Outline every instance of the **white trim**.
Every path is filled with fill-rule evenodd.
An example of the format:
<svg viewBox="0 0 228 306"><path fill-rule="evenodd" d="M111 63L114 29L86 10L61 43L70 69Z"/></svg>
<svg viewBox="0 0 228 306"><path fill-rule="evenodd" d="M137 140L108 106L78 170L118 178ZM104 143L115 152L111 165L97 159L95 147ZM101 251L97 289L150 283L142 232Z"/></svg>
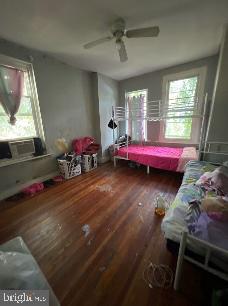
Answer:
<svg viewBox="0 0 228 306"><path fill-rule="evenodd" d="M203 67L191 69L191 70L184 71L177 73L167 75L163 77L162 91L162 95L163 107L167 107L168 102L169 82L172 81L188 78L196 76L198 77L197 89L196 96L198 99L198 105L200 110L202 110L204 98L205 84L206 80L207 68L208 67L204 66ZM192 130L191 137L189 140L184 139L166 138L164 136L164 128L165 130L164 122L161 122L160 126L159 141L159 142L170 143L183 143L187 144L198 143L200 130L200 120L198 119L194 119L193 117L193 125L197 126Z"/></svg>
<svg viewBox="0 0 228 306"><path fill-rule="evenodd" d="M31 63L21 60L11 57L7 56L3 54L0 54L0 65L7 66L12 68L16 68L25 71L27 71L27 66L31 64Z"/></svg>
<svg viewBox="0 0 228 306"><path fill-rule="evenodd" d="M32 136L32 135L27 138L37 137L40 137L45 143L45 138L42 121L37 90L36 83L33 66L32 63L23 61L18 59L14 58L1 54L0 55L0 65L6 66L19 69L27 72L28 74L29 81L31 92L31 100L33 117L36 131L36 135ZM17 138L17 140L23 139L21 138ZM14 137L13 139L9 139L12 140L16 140ZM3 141L7 141L5 140L0 140Z"/></svg>
<svg viewBox="0 0 228 306"><path fill-rule="evenodd" d="M28 73L30 82L32 98L32 104L34 112L33 111L34 118L35 116L34 121L37 133L38 133L38 137L40 137L45 143L45 138L43 126L42 122L42 118L40 108L39 102L35 76L33 66L34 65L30 64L29 65Z"/></svg>
<svg viewBox="0 0 228 306"><path fill-rule="evenodd" d="M98 163L102 164L107 162L110 161L110 156L105 155L107 156L102 156L98 158Z"/></svg>
<svg viewBox="0 0 228 306"><path fill-rule="evenodd" d="M8 189L2 192L1 191L0 197L0 201L5 199L19 192L25 188L35 183L42 182L43 182L56 176L59 175L59 172L57 171L53 172L52 172L47 175L38 177L38 178L31 180L25 183L21 184L18 185Z"/></svg>

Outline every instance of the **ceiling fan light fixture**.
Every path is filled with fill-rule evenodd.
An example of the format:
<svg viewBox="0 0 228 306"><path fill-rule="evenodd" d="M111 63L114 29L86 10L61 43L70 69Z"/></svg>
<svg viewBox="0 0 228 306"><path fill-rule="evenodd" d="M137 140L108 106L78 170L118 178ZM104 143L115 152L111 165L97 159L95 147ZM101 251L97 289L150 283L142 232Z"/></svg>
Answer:
<svg viewBox="0 0 228 306"><path fill-rule="evenodd" d="M125 45L123 39L123 37L130 38L138 38L153 37L157 37L159 33L159 27L157 26L149 27L145 28L141 28L129 30L126 30L126 24L124 19L122 18L118 18L120 19L115 20L111 28L111 34L110 36L101 38L86 44L84 46L85 49L89 49L96 46L111 40L114 39L115 41L116 48L119 54L120 61L125 63L128 59L128 57Z"/></svg>

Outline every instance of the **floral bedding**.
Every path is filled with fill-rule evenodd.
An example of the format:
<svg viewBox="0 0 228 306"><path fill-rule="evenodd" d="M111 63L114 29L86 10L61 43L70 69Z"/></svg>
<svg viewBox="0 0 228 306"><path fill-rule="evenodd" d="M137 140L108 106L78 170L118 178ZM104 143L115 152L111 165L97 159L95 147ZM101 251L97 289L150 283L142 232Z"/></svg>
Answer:
<svg viewBox="0 0 228 306"><path fill-rule="evenodd" d="M175 199L164 218L161 226L165 236L165 238L173 241L179 243L181 239L181 235L183 231L190 232L190 228L186 221L188 217L189 209L189 203L197 201L201 202L206 192L196 184L197 180L206 172L213 172L217 167L209 163L200 161L190 161L187 165L182 184L177 194ZM228 222L222 222L210 217L206 212L200 212L200 215L193 233L191 231L191 234L198 238L218 247L224 250L228 250ZM228 272L228 264L227 257L220 252L214 252L211 258L211 260L215 265ZM205 255L205 250L200 243L190 242L188 246L193 252L201 255Z"/></svg>
<svg viewBox="0 0 228 306"><path fill-rule="evenodd" d="M190 161L186 166L186 168L183 179L182 184L178 192L174 201L170 207L163 220L162 225L162 229L165 234L165 237L172 240L176 242L180 242L181 234L184 230L188 231L187 224L185 220L187 212L189 206L189 202L196 200L201 200L204 194L201 188L195 185L196 181L206 172L211 172L215 170L216 166L204 161Z"/></svg>

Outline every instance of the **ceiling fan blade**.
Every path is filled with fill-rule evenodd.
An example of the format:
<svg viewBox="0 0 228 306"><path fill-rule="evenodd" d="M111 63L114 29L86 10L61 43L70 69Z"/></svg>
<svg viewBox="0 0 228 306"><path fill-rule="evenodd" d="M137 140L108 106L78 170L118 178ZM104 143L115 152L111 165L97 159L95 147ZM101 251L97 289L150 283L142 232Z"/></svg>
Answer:
<svg viewBox="0 0 228 306"><path fill-rule="evenodd" d="M113 36L107 36L109 37L102 38L86 44L84 46L85 49L89 49L105 42L109 41L113 39Z"/></svg>
<svg viewBox="0 0 228 306"><path fill-rule="evenodd" d="M149 37L154 37L158 36L158 35L160 31L158 26L154 26L154 27L143 28L139 29L128 30L126 33L126 37L128 38L132 38Z"/></svg>
<svg viewBox="0 0 228 306"><path fill-rule="evenodd" d="M128 59L128 58L124 42L122 40L118 42L118 50L121 63L122 62L126 62Z"/></svg>

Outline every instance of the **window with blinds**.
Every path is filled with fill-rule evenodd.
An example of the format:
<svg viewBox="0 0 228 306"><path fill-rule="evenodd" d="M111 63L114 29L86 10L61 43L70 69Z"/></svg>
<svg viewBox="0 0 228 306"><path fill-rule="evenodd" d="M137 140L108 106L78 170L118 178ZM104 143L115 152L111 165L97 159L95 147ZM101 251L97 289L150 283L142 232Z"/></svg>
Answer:
<svg viewBox="0 0 228 306"><path fill-rule="evenodd" d="M193 123L193 118L190 117L193 115L195 105L197 102L197 96L198 76L193 76L193 77L171 81L169 81L168 86L168 91L167 98L168 96L167 107L167 117L178 117L176 118L171 118L166 120L165 124L164 133L164 137L167 139L180 139L187 140L191 139Z"/></svg>

